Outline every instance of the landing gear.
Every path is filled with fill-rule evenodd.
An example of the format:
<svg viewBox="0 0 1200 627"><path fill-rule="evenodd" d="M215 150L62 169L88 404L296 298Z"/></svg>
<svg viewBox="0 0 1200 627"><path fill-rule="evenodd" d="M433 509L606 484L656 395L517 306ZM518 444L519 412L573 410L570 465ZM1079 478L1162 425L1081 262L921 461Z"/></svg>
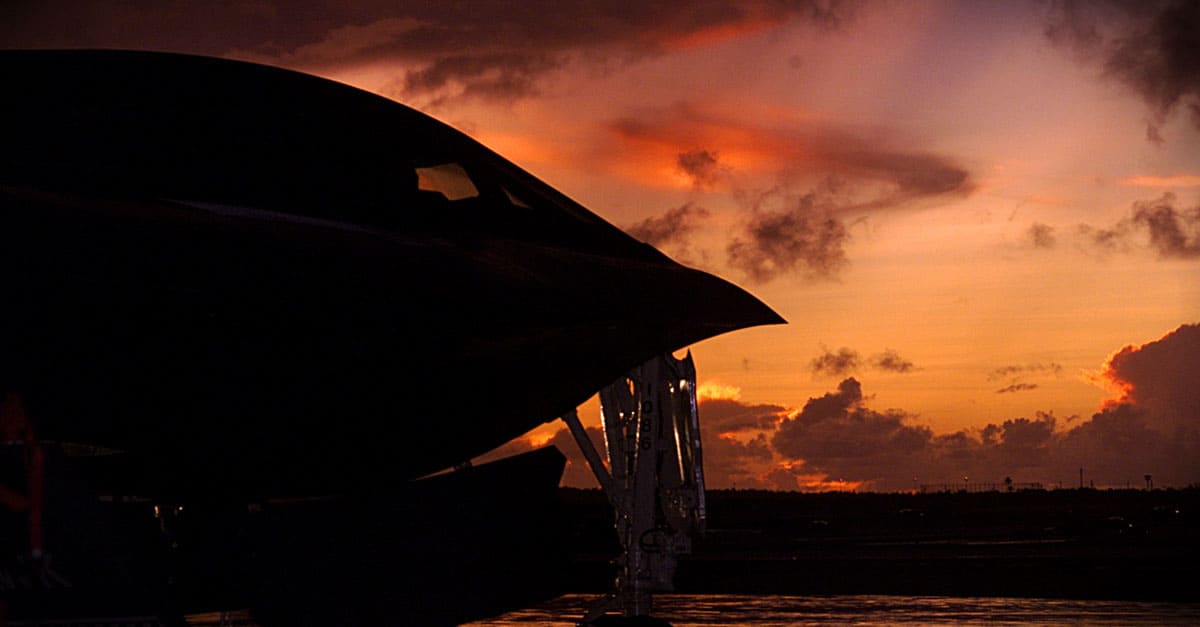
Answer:
<svg viewBox="0 0 1200 627"><path fill-rule="evenodd" d="M693 535L704 533L706 509L694 366L690 352L680 361L668 354L654 358L625 375L600 392L607 459L603 461L587 436L575 412L563 417L615 511L617 534L623 551L614 562L620 567L614 590L585 615L580 625L600 625L615 617L605 615L618 612L626 619L649 618L654 593L672 591L678 556L691 553Z"/></svg>

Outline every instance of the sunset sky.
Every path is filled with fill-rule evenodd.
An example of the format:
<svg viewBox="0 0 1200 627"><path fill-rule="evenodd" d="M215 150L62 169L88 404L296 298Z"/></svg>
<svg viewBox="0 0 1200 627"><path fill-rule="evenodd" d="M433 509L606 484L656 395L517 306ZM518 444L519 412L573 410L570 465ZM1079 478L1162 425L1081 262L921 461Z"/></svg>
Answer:
<svg viewBox="0 0 1200 627"><path fill-rule="evenodd" d="M1140 485L1145 472L1160 486L1200 483L1200 136L1200 2L1145 3L733 1L676 3L590 2L357 2L253 2L15 2L0 7L0 41L7 47L91 47L169 50L256 61L318 74L396 99L461 129L604 217L680 261L732 280L773 306L790 324L739 331L695 345L710 482L715 487L900 490L921 483L1004 480L1073 484L1080 466L1097 486ZM575 451L555 422L506 447L510 451L551 440ZM568 485L590 483L577 461L568 470ZM584 423L599 424L594 401L583 409Z"/></svg>

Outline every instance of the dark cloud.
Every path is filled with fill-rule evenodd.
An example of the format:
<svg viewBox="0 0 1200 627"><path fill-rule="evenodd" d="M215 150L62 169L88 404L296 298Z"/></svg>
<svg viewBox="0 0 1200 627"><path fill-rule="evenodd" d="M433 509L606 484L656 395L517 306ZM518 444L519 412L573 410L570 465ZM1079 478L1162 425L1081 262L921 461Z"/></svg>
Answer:
<svg viewBox="0 0 1200 627"><path fill-rule="evenodd" d="M889 207L915 199L936 196L969 194L975 187L967 170L943 156L915 152L893 151L865 145L857 146L858 140L851 138L843 138L827 148L836 168L854 176L873 178L890 182L894 189L875 200L868 202L868 206Z"/></svg>
<svg viewBox="0 0 1200 627"><path fill-rule="evenodd" d="M1054 234L1054 227L1040 223L1033 223L1028 230L1027 235L1029 240L1035 248L1048 249L1053 248L1056 243L1056 238Z"/></svg>
<svg viewBox="0 0 1200 627"><path fill-rule="evenodd" d="M1150 472L1161 485L1183 486L1200 482L1200 397L1194 390L1200 378L1200 324L1182 326L1160 339L1140 346L1129 346L1113 355L1102 376L1123 391L1122 396L1088 419L1067 417L1071 429L1061 430L1053 414L1040 412L1033 418L1017 418L979 428L935 436L928 428L912 424L914 416L898 409L879 411L869 408L858 380L845 379L836 391L809 400L800 412L780 422L771 443L795 472L824 474L832 478L866 482L871 487L908 485L903 478L918 477L923 484L955 484L968 476L972 482L1000 482L1006 475L1019 482L1074 485L1080 466L1096 485L1139 485L1142 475ZM1001 376L1032 371L1056 372L1057 364L998 368Z"/></svg>
<svg viewBox="0 0 1200 627"><path fill-rule="evenodd" d="M1056 420L1052 414L1039 412L1036 419L1032 421L1026 418L1019 418L1006 421L1000 425L988 424L980 433L982 443L988 445L1003 445L1019 449L1027 449L1045 445L1052 439Z"/></svg>
<svg viewBox="0 0 1200 627"><path fill-rule="evenodd" d="M968 169L951 157L912 148L912 140L891 136L868 136L831 125L814 122L780 127L749 124L744 119L732 119L723 113L707 111L697 103L684 101L665 107L641 108L611 122L608 129L623 140L676 147L677 168L683 155L694 165L720 168L719 155L726 150L752 152L775 165L782 180L821 180L811 195L819 196L822 203L843 211L894 208L916 200L970 194L976 186ZM751 194L750 204L761 204L763 200L782 199L791 205L793 200L776 190L759 190Z"/></svg>
<svg viewBox="0 0 1200 627"><path fill-rule="evenodd" d="M813 192L795 199L782 210L754 210L744 229L743 237L735 237L727 246L728 261L731 266L742 271L754 282L762 283L783 275L797 275L810 279L832 279L847 263L844 247L849 238L849 234L843 222L833 214L833 207L819 193Z"/></svg>
<svg viewBox="0 0 1200 627"><path fill-rule="evenodd" d="M858 352L848 347L841 347L835 352L823 347L823 353L810 361L809 367L811 372L816 376L828 376L841 377L859 370L864 364ZM875 369L886 372L901 373L907 373L915 369L914 363L901 357L898 352L892 349L888 349L883 352L871 356L866 364Z"/></svg>
<svg viewBox="0 0 1200 627"><path fill-rule="evenodd" d="M847 378L836 392L809 400L802 411L780 424L772 440L775 450L791 463L790 468L797 473L815 474L862 484L868 489L909 488L915 478L921 484L957 484L966 477L975 482L999 482L1007 475L1019 481L1048 481L1061 475L1059 469L1049 469L1046 464L1053 460L1055 419L1051 414L1039 414L1035 420L1020 418L986 426L976 434L965 430L936 436L928 427L913 424L914 416L898 409L879 411L867 407L859 382Z"/></svg>
<svg viewBox="0 0 1200 627"><path fill-rule="evenodd" d="M823 353L810 361L810 369L813 374L819 376L844 376L858 369L859 365L859 356L857 352L847 347L841 347L836 353L825 349Z"/></svg>
<svg viewBox="0 0 1200 627"><path fill-rule="evenodd" d="M1079 235L1087 246L1094 250L1104 254L1120 252L1126 252L1131 249L1130 242L1132 230L1128 221L1122 221L1110 228L1099 228L1084 224L1079 225L1078 230Z"/></svg>
<svg viewBox="0 0 1200 627"><path fill-rule="evenodd" d="M1187 324L1180 327L1160 339L1141 346L1126 346L1111 357L1104 372L1104 376L1125 391L1119 403L1130 405L1144 411L1151 424L1163 430L1181 428L1194 430L1200 427L1200 393L1196 390L1200 380L1200 324Z"/></svg>
<svg viewBox="0 0 1200 627"><path fill-rule="evenodd" d="M780 183L770 188L734 190L734 196L746 209L745 219L726 246L728 264L755 282L766 282L778 277L797 276L806 279L834 279L847 264L845 248L850 238L846 215L853 221L868 211L894 209L925 201L969 194L976 188L967 169L949 157L893 147L901 140L870 138L812 121L781 128L751 124L706 110L694 103L680 102L668 107L643 108L612 121L607 129L632 151L651 146L658 155L666 146L676 158L675 167L684 167L699 184L723 172L718 155L728 151L754 154L757 167L772 170ZM703 150L692 149L698 144L707 147Z"/></svg>
<svg viewBox="0 0 1200 627"><path fill-rule="evenodd" d="M702 435L704 457L706 486L712 489L736 488L769 488L773 487L763 476L771 471L774 455L766 435L760 433L747 440L742 440L727 434Z"/></svg>
<svg viewBox="0 0 1200 627"><path fill-rule="evenodd" d="M452 96L471 97L494 100L512 100L537 94L537 76L558 67L558 61L551 55L505 53L490 55L472 55L468 54L444 56L433 61L423 68L407 72L400 83L397 95L402 96L414 94L441 94L458 83L462 87ZM451 95L444 94L430 103L435 106L441 103Z"/></svg>
<svg viewBox="0 0 1200 627"><path fill-rule="evenodd" d="M677 166L692 180L694 188L701 189L709 187L716 183L723 170L719 163L718 156L715 152L711 152L707 150L694 150L680 153L677 158Z"/></svg>
<svg viewBox="0 0 1200 627"><path fill-rule="evenodd" d="M1196 480L1197 465L1196 456L1200 451L1194 432L1177 440L1170 434L1151 428L1147 422L1145 413L1134 405L1120 404L1105 409L1067 433L1057 444L1055 452L1063 475L1070 477L1070 470L1085 469L1086 481L1109 485L1129 482L1138 486L1143 474L1149 473L1155 476L1160 485L1179 485Z"/></svg>
<svg viewBox="0 0 1200 627"><path fill-rule="evenodd" d="M1047 466L1052 464L1058 438L1055 433L1056 419L1051 413L1038 412L1036 419L1019 418L1005 421L1000 425L989 424L981 432L981 441L977 446L973 441L965 447L972 452L973 463L967 464L965 468L982 482L999 482L1000 478L1015 475L1025 481L1044 483L1050 480L1046 477L1059 476L1062 470L1048 470Z"/></svg>
<svg viewBox="0 0 1200 627"><path fill-rule="evenodd" d="M1028 466L1030 472L1046 477L1060 476L1071 486L1072 474L1082 467L1088 480L1100 485L1138 485L1143 474L1152 473L1161 485L1185 486L1200 481L1200 395L1196 394L1196 384L1200 379L1200 324L1182 325L1158 340L1138 346L1127 346L1113 355L1102 372L1103 378L1122 391L1121 396L1087 419L1067 418L1076 425L1068 431L1056 433L1043 426L1037 434L1027 436L1041 442L1042 457L1023 454L1015 448L1010 458L1032 459Z"/></svg>
<svg viewBox="0 0 1200 627"><path fill-rule="evenodd" d="M915 423L917 417L901 409L873 410L860 382L853 377L842 380L835 391L808 400L800 411L791 412L781 405L744 403L736 400L701 400L700 411L707 478L710 486L777 489L827 489L831 485L861 485L863 489L907 489L914 483L955 486L963 482L1000 484L1006 476L1019 483L1074 486L1082 466L1086 480L1100 486L1140 485L1143 474L1153 474L1157 485L1180 486L1200 484L1200 396L1195 392L1200 376L1200 324L1189 324L1147 344L1127 346L1114 354L1100 375L1122 393L1090 418L1071 416L1060 422L1050 411L945 434L934 434L930 428ZM552 440L569 458L567 485L594 485L594 481L567 430L562 428ZM1054 363L998 368L997 376L1057 372L1061 367ZM604 449L599 428L588 431L599 451ZM526 441L504 447L514 453L530 448ZM846 484L821 483L820 477Z"/></svg>
<svg viewBox="0 0 1200 627"><path fill-rule="evenodd" d="M1049 375L1058 376L1062 374L1063 369L1062 365L1055 362L1043 363L1038 362L1022 365L1010 365L999 367L989 373L988 380L996 380L1016 375Z"/></svg>
<svg viewBox="0 0 1200 627"><path fill-rule="evenodd" d="M1105 72L1136 90L1152 108L1156 118L1161 124L1183 100L1200 98L1200 4L1192 0L1177 0L1170 2L1162 2L1153 8L1143 5L1137 10L1151 12L1150 23L1117 40L1105 62ZM1191 102L1186 105L1194 110L1197 103Z"/></svg>
<svg viewBox="0 0 1200 627"><path fill-rule="evenodd" d="M996 393L1000 394L1034 390L1038 388L1038 384L1019 382L1017 382L1000 389L996 390Z"/></svg>
<svg viewBox="0 0 1200 627"><path fill-rule="evenodd" d="M765 477L773 467L774 456L768 437L788 411L785 407L771 404L752 404L732 399L701 399L698 407L704 451L706 484L713 488L771 488L775 486Z"/></svg>
<svg viewBox="0 0 1200 627"><path fill-rule="evenodd" d="M746 404L740 401L731 399L705 399L700 401L699 409L703 428L715 434L754 430L772 430L786 410L783 406L768 404Z"/></svg>
<svg viewBox="0 0 1200 627"><path fill-rule="evenodd" d="M709 215L707 211L691 203L687 203L679 207L670 210L659 216L653 216L625 228L626 232L636 239L657 247L673 244L686 248L688 236L697 228L698 224Z"/></svg>
<svg viewBox="0 0 1200 627"><path fill-rule="evenodd" d="M881 353L871 357L871 364L877 369L890 372L901 373L906 373L912 371L915 367L914 363L903 358L894 349L888 349Z"/></svg>
<svg viewBox="0 0 1200 627"><path fill-rule="evenodd" d="M798 276L807 280L834 279L849 262L844 249L851 238L843 215L899 207L918 200L970 193L974 188L967 171L940 157L874 148L856 148L857 139L832 134L797 144L808 150L806 172L824 172L827 176L814 189L799 195L788 192L786 186L741 195L750 210L742 231L726 247L729 265L745 273L751 281L761 283L783 276ZM802 157L785 151L778 155L784 173L792 168L788 160Z"/></svg>
<svg viewBox="0 0 1200 627"><path fill-rule="evenodd" d="M1134 204L1132 220L1134 224L1148 231L1151 245L1163 258L1200 258L1200 204L1190 210L1176 208L1176 197L1170 193L1166 193L1157 200L1138 202ZM1200 65L1194 69L1200 76Z"/></svg>
<svg viewBox="0 0 1200 627"><path fill-rule="evenodd" d="M916 201L949 197L965 197L977 189L969 171L950 157L913 150L892 148L893 141L881 141L830 128L818 128L805 133L791 133L791 145L778 156L784 159L786 172L794 168L786 161L795 159L806 173L816 167L825 174L825 182L816 191L840 212L899 208Z"/></svg>
<svg viewBox="0 0 1200 627"><path fill-rule="evenodd" d="M832 28L851 16L848 3L813 0L703 0L683 8L672 3L633 3L616 0L576 3L531 0L519 3L485 0L463 3L400 3L377 0L349 3L320 0L270 1L253 3L114 0L87 2L52 0L41 2L7 2L0 5L0 40L12 47L95 47L152 49L226 56L262 61L309 71L386 62L402 66L396 81L398 95L436 100L464 96L510 99L536 93L541 77L574 61L601 65L641 58L709 36L768 27L796 20Z"/></svg>
<svg viewBox="0 0 1200 627"><path fill-rule="evenodd" d="M837 391L808 401L799 413L781 422L771 441L776 451L786 458L803 461L805 468L834 477L852 480L877 480L914 465L911 460L922 456L933 440L932 431L926 427L904 424L912 417L899 410L875 411L865 406L861 385L856 379L850 378L841 382Z"/></svg>
<svg viewBox="0 0 1200 627"><path fill-rule="evenodd" d="M1054 4L1045 33L1053 42L1069 46L1082 58L1093 61L1098 59L1106 76L1128 87L1141 97L1150 109L1147 137L1153 141L1162 141L1158 128L1180 107L1187 109L1196 128L1200 129L1200 40L1200 4L1192 0L1151 0L1136 2L1112 0L1106 2L1082 2L1062 1Z"/></svg>
<svg viewBox="0 0 1200 627"><path fill-rule="evenodd" d="M1182 207L1173 193L1167 192L1157 199L1134 202L1130 216L1107 228L1100 228L1085 224L1079 226L1079 234L1089 246L1104 253L1125 252L1133 249L1137 236L1145 236L1151 248L1163 259L1189 259L1200 258L1200 204L1190 209Z"/></svg>
<svg viewBox="0 0 1200 627"><path fill-rule="evenodd" d="M1002 443L1007 447L1026 450L1045 446L1051 441L1056 421L1052 415L1039 412L1037 419L1033 420L1022 418L1006 421L1002 424Z"/></svg>

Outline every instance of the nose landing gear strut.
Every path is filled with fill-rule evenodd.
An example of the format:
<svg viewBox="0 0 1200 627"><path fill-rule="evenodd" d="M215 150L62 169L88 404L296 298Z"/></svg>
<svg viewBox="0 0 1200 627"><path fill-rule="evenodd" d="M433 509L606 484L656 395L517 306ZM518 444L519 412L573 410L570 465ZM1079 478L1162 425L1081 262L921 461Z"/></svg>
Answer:
<svg viewBox="0 0 1200 627"><path fill-rule="evenodd" d="M691 553L693 536L703 534L706 518L705 495L694 364L690 352L681 361L668 354L651 359L603 389L600 395L607 459L602 460L574 412L563 417L613 508L622 553L613 561L619 566L615 589L587 613L579 625L595 625L617 617L612 614L646 623L651 611L653 593L672 591L678 556Z"/></svg>

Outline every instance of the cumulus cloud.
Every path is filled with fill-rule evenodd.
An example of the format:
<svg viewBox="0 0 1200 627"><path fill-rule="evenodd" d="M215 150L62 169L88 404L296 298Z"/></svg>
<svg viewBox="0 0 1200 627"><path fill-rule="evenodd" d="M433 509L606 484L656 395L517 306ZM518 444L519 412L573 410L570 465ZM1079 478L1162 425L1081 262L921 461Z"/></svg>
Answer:
<svg viewBox="0 0 1200 627"><path fill-rule="evenodd" d="M1200 428L1200 395L1195 387L1200 380L1200 324L1186 324L1160 339L1141 346L1127 346L1111 356L1101 375L1123 391L1116 404L1133 406L1145 412L1153 425L1166 430L1181 428L1193 430Z"/></svg>
<svg viewBox="0 0 1200 627"><path fill-rule="evenodd" d="M989 425L978 431L962 430L945 434L934 434L930 428L916 423L916 416L899 409L876 410L869 407L857 379L845 379L836 391L809 400L801 411L781 422L772 440L777 453L785 459L792 472L818 478L808 482L813 487L829 479L874 489L910 488L914 479L920 484L957 485L966 477L977 483L1000 483L1003 477L1010 476L1021 482L1043 482L1068 476L1065 470L1046 466L1054 459L1055 419L1051 414L1040 414L1034 419L1019 418Z"/></svg>
<svg viewBox="0 0 1200 627"><path fill-rule="evenodd" d="M988 424L981 432L981 439L984 444L1005 445L1015 448L1028 448L1045 445L1052 437L1056 420L1052 414L1039 412L1036 419L1019 418L1006 421L1000 425Z"/></svg>
<svg viewBox="0 0 1200 627"><path fill-rule="evenodd" d="M1051 41L1072 48L1081 59L1099 63L1105 76L1120 83L1141 97L1149 109L1147 137L1153 141L1161 141L1160 126L1180 108L1185 109L1195 127L1200 130L1200 72L1195 71L1200 65L1200 5L1193 0L1151 0L1143 2L1125 2L1111 0L1107 2L1082 2L1062 1L1054 4L1045 32Z"/></svg>
<svg viewBox="0 0 1200 627"><path fill-rule="evenodd" d="M435 100L461 96L512 99L536 93L542 77L573 62L599 65L627 62L675 48L771 28L793 20L831 28L850 17L848 3L813 0L707 0L683 10L672 3L632 3L616 0L582 3L567 3L539 0L517 3L486 0L464 3L335 2L328 0L202 3L111 0L85 3L53 0L36 3L5 3L0 6L0 40L13 47L96 47L153 49L228 56L317 71L334 68L388 63L399 67L395 87L404 97L425 96Z"/></svg>
<svg viewBox="0 0 1200 627"><path fill-rule="evenodd" d="M1060 448L1060 456L1071 464L1084 467L1090 475L1139 479L1143 473L1153 474L1159 485L1180 485L1200 483L1200 398L1194 390L1200 375L1200 324L1187 324L1157 340L1140 346L1126 346L1111 357L1100 374L1101 378L1120 390L1118 397L1108 402L1102 410L1067 434Z"/></svg>
<svg viewBox="0 0 1200 627"><path fill-rule="evenodd" d="M850 237L845 224L833 214L833 208L823 196L814 191L794 199L780 210L757 210L753 212L741 236L736 237L727 245L728 264L744 272L753 282L762 283L783 275L796 275L811 279L831 279L848 263L844 248Z"/></svg>
<svg viewBox="0 0 1200 627"><path fill-rule="evenodd" d="M975 463L968 468L979 480L987 482L998 482L1001 476L1018 476L1025 482L1042 483L1062 474L1062 469L1048 470L1047 466L1053 459L1057 438L1055 434L1056 418L1050 413L1038 412L1034 419L1020 418L1005 421L1000 425L989 424L981 432L981 441L979 445L971 444L970 448L975 450Z"/></svg>
<svg viewBox="0 0 1200 627"><path fill-rule="evenodd" d="M866 406L860 383L853 377L840 382L837 391L809 400L797 414L782 421L771 441L775 449L786 458L804 461L804 468L838 478L876 480L913 466L912 460L920 456L931 444L933 433L928 427L906 424L913 417L899 410L874 411Z"/></svg>
<svg viewBox="0 0 1200 627"><path fill-rule="evenodd" d="M1063 461L1084 471L1086 485L1140 485L1144 474L1151 474L1158 486L1181 486L1195 483L1195 464L1187 468L1186 456L1191 455L1193 460L1199 450L1195 438L1177 439L1148 427L1140 413L1127 405L1096 414L1088 421L1069 433L1058 448L1058 454Z"/></svg>
<svg viewBox="0 0 1200 627"><path fill-rule="evenodd" d="M1020 482L1072 485L1080 466L1096 485L1138 485L1143 474L1153 474L1160 485L1183 486L1200 482L1200 395L1195 394L1195 383L1200 380L1200 323L1182 326L1158 340L1139 346L1127 346L1113 355L1100 375L1121 393L1090 418L1068 417L1062 424L1049 412L941 435L914 423L916 417L900 409L877 410L870 408L859 381L845 378L835 391L809 400L800 411L779 422L771 444L793 471L864 483L870 487L905 485L904 477L919 477L921 483L953 485L968 476L972 481L999 483L1006 475ZM1023 372L1056 372L1057 364L997 368L1000 377ZM1017 383L1018 390L1033 385Z"/></svg>

